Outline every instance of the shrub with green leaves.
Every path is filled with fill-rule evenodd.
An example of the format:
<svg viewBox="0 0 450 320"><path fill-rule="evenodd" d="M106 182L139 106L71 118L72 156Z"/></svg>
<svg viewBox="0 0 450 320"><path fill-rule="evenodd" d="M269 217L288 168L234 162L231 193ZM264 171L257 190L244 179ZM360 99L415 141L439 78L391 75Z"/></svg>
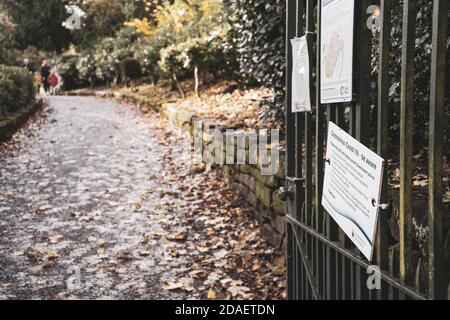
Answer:
<svg viewBox="0 0 450 320"><path fill-rule="evenodd" d="M92 88L95 84L96 78L96 66L93 54L91 52L87 52L89 53L82 54L78 60L76 66L79 73L80 80L86 83L89 83Z"/></svg>
<svg viewBox="0 0 450 320"><path fill-rule="evenodd" d="M285 19L286 1L282 0L265 1L261 0L224 0L227 6L231 8L231 14L229 20L230 25L229 40L229 44L237 54L241 82L251 86L256 85L261 85L275 90L276 94L273 100L265 102L267 107L264 117L270 119L278 119L283 120L284 116L285 86Z"/></svg>
<svg viewBox="0 0 450 320"><path fill-rule="evenodd" d="M9 113L14 112L32 103L35 98L35 90L33 78L29 73L20 68L0 65L0 115L6 116Z"/></svg>
<svg viewBox="0 0 450 320"><path fill-rule="evenodd" d="M100 81L109 85L117 80L120 72L118 63L114 53L115 43L114 38L108 38L103 39L98 45L94 47L93 52L93 59L95 63L95 73L96 79Z"/></svg>
<svg viewBox="0 0 450 320"><path fill-rule="evenodd" d="M77 65L79 57L78 55L68 54L70 55L63 55L58 62L57 67L59 75L63 78L63 86L64 90L72 90L77 88L81 85L79 76L79 72L77 68Z"/></svg>
<svg viewBox="0 0 450 320"><path fill-rule="evenodd" d="M125 75L127 79L134 80L138 79L141 75L141 66L140 62L136 59L132 58L125 58L127 59L123 60L121 64Z"/></svg>

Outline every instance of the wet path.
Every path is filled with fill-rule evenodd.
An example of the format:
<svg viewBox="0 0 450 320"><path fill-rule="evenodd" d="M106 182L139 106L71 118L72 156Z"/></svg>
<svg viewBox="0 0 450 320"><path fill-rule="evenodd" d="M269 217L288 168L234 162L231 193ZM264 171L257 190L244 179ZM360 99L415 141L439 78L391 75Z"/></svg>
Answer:
<svg viewBox="0 0 450 320"><path fill-rule="evenodd" d="M144 116L132 108L112 101L92 98L55 97L50 99L51 112L15 137L10 146L0 153L0 299L56 299L79 298L114 299L156 299L205 298L207 294L226 292L227 286L242 288L240 295L248 294L252 285L252 264L273 259L273 250L266 247L258 237L257 225L244 219L232 222L246 228L240 236L248 236L256 259L248 262L249 274L242 268L241 274L236 273L236 265L224 268L234 258L242 260L242 252L236 254L225 229L236 229L235 225L225 226L226 221L233 221L224 214L242 214L230 192L219 192L220 186L205 182L205 177L197 178L197 186L191 181L192 168L186 164L190 154L185 151L186 144L179 133L163 131L161 121L157 115ZM233 208L222 213L220 222L214 212L227 207ZM205 223L212 222L212 232L205 233ZM204 257L212 257L206 266ZM257 259L258 251L263 255Z"/></svg>

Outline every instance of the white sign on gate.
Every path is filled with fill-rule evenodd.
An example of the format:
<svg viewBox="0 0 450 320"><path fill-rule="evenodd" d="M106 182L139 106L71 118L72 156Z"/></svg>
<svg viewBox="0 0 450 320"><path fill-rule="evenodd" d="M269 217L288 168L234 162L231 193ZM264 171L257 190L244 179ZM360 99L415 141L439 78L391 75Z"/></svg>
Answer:
<svg viewBox="0 0 450 320"><path fill-rule="evenodd" d="M320 37L321 63L321 103L335 103L352 101L353 87L353 58L354 36L354 22L355 0L322 0L321 11L321 33Z"/></svg>
<svg viewBox="0 0 450 320"><path fill-rule="evenodd" d="M311 110L310 83L311 85L310 76L310 60L308 46L306 36L299 38L291 39L293 60L292 81L292 112L310 112Z"/></svg>
<svg viewBox="0 0 450 320"><path fill-rule="evenodd" d="M379 204L381 191L384 162L382 158L330 121L329 126L327 148L327 158L324 181L322 202L323 206L331 216L369 261L372 259L378 214L381 205Z"/></svg>

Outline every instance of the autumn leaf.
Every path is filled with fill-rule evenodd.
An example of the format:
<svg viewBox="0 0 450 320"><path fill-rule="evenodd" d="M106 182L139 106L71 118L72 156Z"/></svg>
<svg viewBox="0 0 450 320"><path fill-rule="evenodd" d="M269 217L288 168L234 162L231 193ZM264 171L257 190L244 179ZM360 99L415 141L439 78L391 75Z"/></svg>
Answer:
<svg viewBox="0 0 450 320"><path fill-rule="evenodd" d="M176 233L173 233L166 235L166 238L171 241L185 241L187 238L187 232L180 232Z"/></svg>
<svg viewBox="0 0 450 320"><path fill-rule="evenodd" d="M242 296L246 294L246 292L250 291L250 289L246 287L242 286L233 286L227 289L227 291L233 296L231 297L235 297L239 295Z"/></svg>
<svg viewBox="0 0 450 320"><path fill-rule="evenodd" d="M47 259L50 260L55 260L58 256L56 253L50 252L47 254Z"/></svg>
<svg viewBox="0 0 450 320"><path fill-rule="evenodd" d="M213 300L217 299L217 293L215 291L211 290L209 290L207 296L208 299Z"/></svg>
<svg viewBox="0 0 450 320"><path fill-rule="evenodd" d="M37 260L42 254L40 251L32 249L28 249L24 251L24 255L29 259L33 260Z"/></svg>
<svg viewBox="0 0 450 320"><path fill-rule="evenodd" d="M137 213L141 211L142 207L143 206L139 203L133 203L131 207L134 212Z"/></svg>
<svg viewBox="0 0 450 320"><path fill-rule="evenodd" d="M125 251L123 251L118 254L117 259L121 261L122 262L126 262L130 261L134 258L131 252Z"/></svg>

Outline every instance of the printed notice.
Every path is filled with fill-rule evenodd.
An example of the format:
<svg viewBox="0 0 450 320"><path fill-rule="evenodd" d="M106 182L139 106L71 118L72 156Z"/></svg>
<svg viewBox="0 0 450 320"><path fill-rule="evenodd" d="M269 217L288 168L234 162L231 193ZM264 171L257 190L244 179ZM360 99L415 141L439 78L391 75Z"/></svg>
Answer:
<svg viewBox="0 0 450 320"><path fill-rule="evenodd" d="M354 18L355 4L354 0L322 0L321 41L320 45L321 55L321 103L335 103L352 101L353 87L353 57L354 35Z"/></svg>
<svg viewBox="0 0 450 320"><path fill-rule="evenodd" d="M331 216L369 261L372 259L379 207L384 160L375 153L360 143L335 124L330 121L328 134L327 153L322 202L323 206Z"/></svg>
<svg viewBox="0 0 450 320"><path fill-rule="evenodd" d="M310 85L310 60L308 47L306 39L306 35L300 38L291 39L293 54L293 61L292 84L292 112L311 112Z"/></svg>

